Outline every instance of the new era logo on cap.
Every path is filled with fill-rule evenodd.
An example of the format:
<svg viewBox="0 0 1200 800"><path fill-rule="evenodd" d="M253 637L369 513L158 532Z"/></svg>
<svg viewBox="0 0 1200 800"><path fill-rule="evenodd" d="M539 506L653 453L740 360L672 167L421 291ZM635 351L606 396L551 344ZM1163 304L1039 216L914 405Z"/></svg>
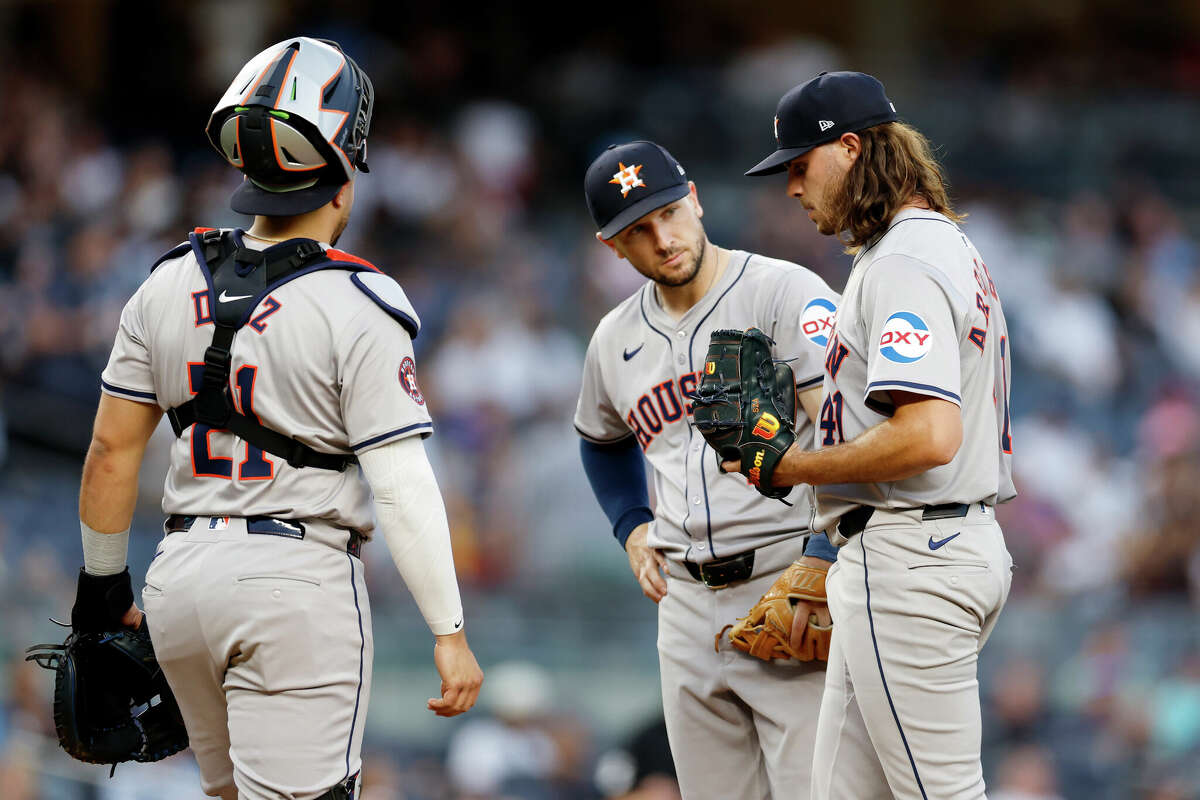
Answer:
<svg viewBox="0 0 1200 800"><path fill-rule="evenodd" d="M685 197L690 190L684 168L661 146L649 141L635 141L609 147L592 162L585 177L585 195L589 210L602 238L610 239L645 215Z"/></svg>
<svg viewBox="0 0 1200 800"><path fill-rule="evenodd" d="M829 120L820 120L818 124L821 131L823 132L833 127L835 123Z"/></svg>

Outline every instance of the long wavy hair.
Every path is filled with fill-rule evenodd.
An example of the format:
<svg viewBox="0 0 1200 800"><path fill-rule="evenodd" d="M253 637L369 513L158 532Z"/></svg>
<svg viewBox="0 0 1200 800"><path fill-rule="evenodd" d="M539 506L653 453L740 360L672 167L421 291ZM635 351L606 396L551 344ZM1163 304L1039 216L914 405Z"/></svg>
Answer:
<svg viewBox="0 0 1200 800"><path fill-rule="evenodd" d="M830 221L849 254L854 254L885 230L896 213L914 197L919 198L932 210L943 214L957 223L966 216L955 213L950 203L942 170L932 153L928 140L916 129L902 122L888 122L857 132L862 144L861 152L844 177L841 190L831 193Z"/></svg>

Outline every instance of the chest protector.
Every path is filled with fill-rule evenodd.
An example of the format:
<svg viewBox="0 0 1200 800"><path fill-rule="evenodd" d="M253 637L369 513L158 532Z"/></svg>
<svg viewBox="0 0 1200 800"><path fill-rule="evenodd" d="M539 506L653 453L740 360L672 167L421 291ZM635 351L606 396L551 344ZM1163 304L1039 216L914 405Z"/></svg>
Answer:
<svg viewBox="0 0 1200 800"><path fill-rule="evenodd" d="M260 302L270 293L289 281L318 270L337 269L353 272L378 272L368 264L332 258L318 243L310 239L291 239L259 252L242 246L240 230L198 230L189 235L189 242L168 253L162 260L183 255L190 247L208 283L208 303L214 325L213 340L204 355L203 377L198 393L186 402L167 411L167 416L177 437L194 424L202 424L233 433L250 444L283 459L294 468L311 467L339 471L356 462L354 455L322 453L286 434L267 428L254 417L245 415L235 409L230 393L231 349L235 335L250 319Z"/></svg>

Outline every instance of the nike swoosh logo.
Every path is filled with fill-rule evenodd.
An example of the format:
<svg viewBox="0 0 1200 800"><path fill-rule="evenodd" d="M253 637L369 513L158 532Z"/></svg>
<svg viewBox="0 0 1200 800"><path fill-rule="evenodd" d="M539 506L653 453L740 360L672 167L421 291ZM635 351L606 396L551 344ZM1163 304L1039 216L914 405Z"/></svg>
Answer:
<svg viewBox="0 0 1200 800"><path fill-rule="evenodd" d="M460 620L456 622L454 626L455 630L457 630L461 628L463 624L463 622L464 621Z"/></svg>
<svg viewBox="0 0 1200 800"><path fill-rule="evenodd" d="M221 303L229 302L241 299L245 299L250 297L253 295L246 295L230 296L223 290L218 299Z"/></svg>
<svg viewBox="0 0 1200 800"><path fill-rule="evenodd" d="M931 535L928 542L929 550L937 550L961 534L961 531L950 536L935 542L935 541Z"/></svg>
<svg viewBox="0 0 1200 800"><path fill-rule="evenodd" d="M640 351L644 346L644 342L631 352L627 350L627 349L623 351L623 356L625 361L629 361L640 352Z"/></svg>

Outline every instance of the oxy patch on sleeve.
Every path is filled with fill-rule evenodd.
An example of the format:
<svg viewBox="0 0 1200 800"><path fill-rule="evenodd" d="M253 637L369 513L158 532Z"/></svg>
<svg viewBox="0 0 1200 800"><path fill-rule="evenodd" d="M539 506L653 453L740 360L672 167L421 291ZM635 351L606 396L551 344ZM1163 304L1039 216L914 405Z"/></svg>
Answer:
<svg viewBox="0 0 1200 800"><path fill-rule="evenodd" d="M351 281L378 305L403 325L413 339L417 338L420 327L420 321L418 316L400 285L391 277L385 274L370 272L356 272L351 274Z"/></svg>

